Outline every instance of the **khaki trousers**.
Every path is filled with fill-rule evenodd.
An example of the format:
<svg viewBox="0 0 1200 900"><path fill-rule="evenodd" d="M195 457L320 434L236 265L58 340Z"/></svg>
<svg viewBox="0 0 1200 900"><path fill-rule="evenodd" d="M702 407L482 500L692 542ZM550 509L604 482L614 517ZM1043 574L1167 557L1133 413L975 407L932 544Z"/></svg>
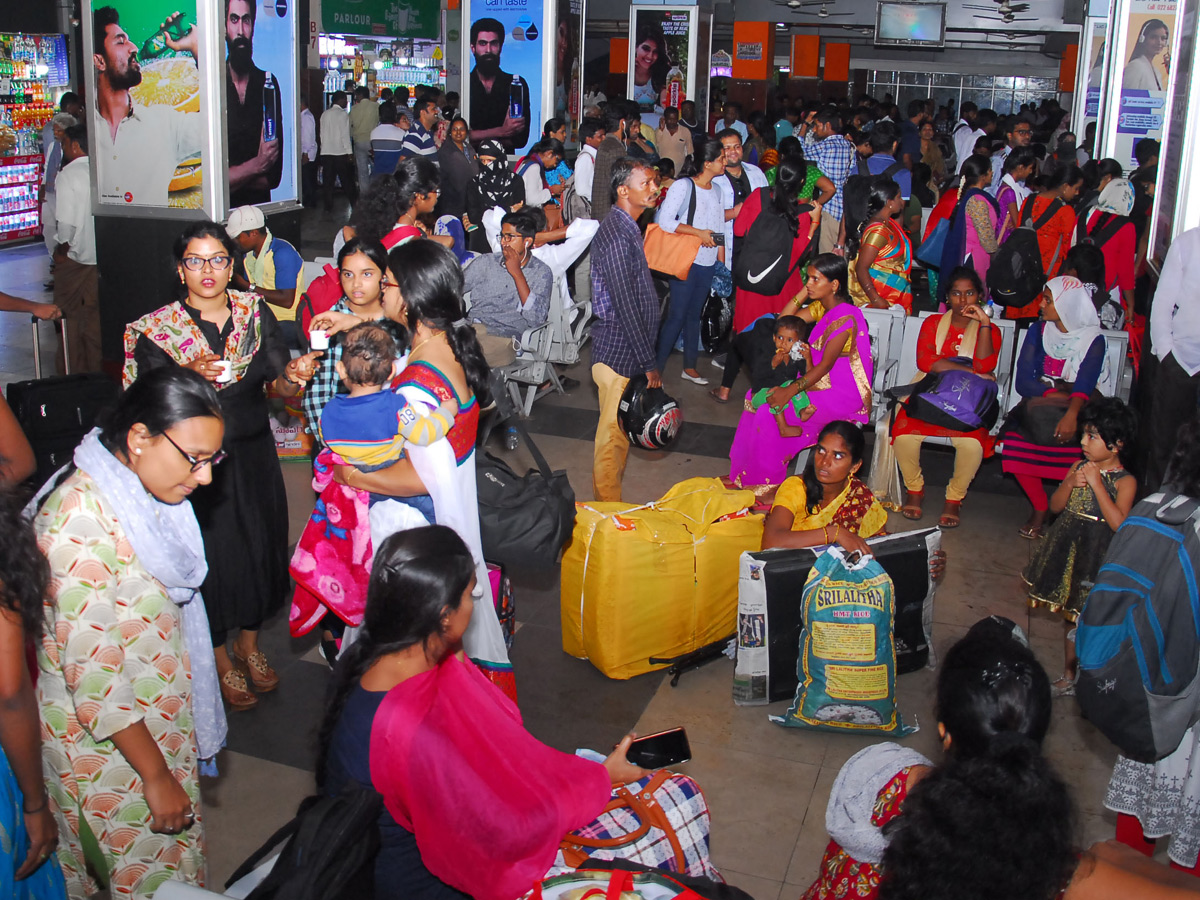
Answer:
<svg viewBox="0 0 1200 900"><path fill-rule="evenodd" d="M600 414L595 438L593 466L593 493L595 501L620 502L622 481L630 443L618 424L618 406L630 379L619 375L610 367L601 363L594 363L591 370L599 395Z"/></svg>
<svg viewBox="0 0 1200 900"><path fill-rule="evenodd" d="M67 257L59 257L56 263L53 298L63 315L62 326L67 332L71 373L101 372L101 350L98 287L98 267L94 265L83 265ZM61 345L58 349L57 372L62 375L65 371Z"/></svg>
<svg viewBox="0 0 1200 900"><path fill-rule="evenodd" d="M946 501L963 501L970 485L982 462L984 449L978 440L965 437L953 437L950 441L955 450L955 463L953 473L945 492ZM910 492L922 491L925 485L919 459L920 448L925 436L917 434L903 434L895 437L893 445L895 456L900 468L906 490Z"/></svg>
<svg viewBox="0 0 1200 900"><path fill-rule="evenodd" d="M820 253L830 253L837 242L837 238L841 223L840 219L835 218L823 209L820 221L819 248Z"/></svg>

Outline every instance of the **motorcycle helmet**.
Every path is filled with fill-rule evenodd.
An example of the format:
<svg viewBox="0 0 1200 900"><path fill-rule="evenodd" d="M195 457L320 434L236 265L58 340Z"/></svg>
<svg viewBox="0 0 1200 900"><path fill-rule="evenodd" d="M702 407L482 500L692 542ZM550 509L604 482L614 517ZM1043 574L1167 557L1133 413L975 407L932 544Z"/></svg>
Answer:
<svg viewBox="0 0 1200 900"><path fill-rule="evenodd" d="M676 401L661 388L648 388L646 375L641 373L631 378L622 396L618 410L618 423L631 444L650 450L664 450L675 440L683 421L683 414Z"/></svg>

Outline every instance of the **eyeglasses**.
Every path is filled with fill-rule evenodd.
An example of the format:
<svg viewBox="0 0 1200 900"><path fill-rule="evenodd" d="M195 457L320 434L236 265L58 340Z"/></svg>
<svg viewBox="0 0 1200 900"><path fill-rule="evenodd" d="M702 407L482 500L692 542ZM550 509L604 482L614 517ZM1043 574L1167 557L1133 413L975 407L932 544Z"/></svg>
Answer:
<svg viewBox="0 0 1200 900"><path fill-rule="evenodd" d="M398 288L398 282L389 281L385 279L379 282L379 286L381 290L385 290L391 288Z"/></svg>
<svg viewBox="0 0 1200 900"><path fill-rule="evenodd" d="M519 239L522 237L519 233L501 233L499 236L499 240L503 242L508 241Z"/></svg>
<svg viewBox="0 0 1200 900"><path fill-rule="evenodd" d="M1020 135L1031 135L1033 130L1026 128L1024 129L1016 129L1013 133Z"/></svg>
<svg viewBox="0 0 1200 900"><path fill-rule="evenodd" d="M220 255L208 258L195 256L190 256L183 258L182 263L184 267L190 271L198 272L203 270L207 265L215 271L221 271L226 269L232 264L232 257L227 255Z"/></svg>
<svg viewBox="0 0 1200 900"><path fill-rule="evenodd" d="M190 454L184 450L164 431L161 435L190 463L190 471L193 473L197 472L206 465L214 466L218 465L227 458L227 453L223 449L218 451L210 457L198 458Z"/></svg>

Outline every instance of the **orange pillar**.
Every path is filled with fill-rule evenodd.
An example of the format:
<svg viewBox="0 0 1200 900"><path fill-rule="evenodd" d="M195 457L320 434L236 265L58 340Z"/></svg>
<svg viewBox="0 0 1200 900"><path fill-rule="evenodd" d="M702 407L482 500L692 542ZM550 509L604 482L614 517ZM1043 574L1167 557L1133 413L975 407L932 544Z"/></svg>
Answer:
<svg viewBox="0 0 1200 900"><path fill-rule="evenodd" d="M791 57L791 68L790 77L794 78L807 77L818 77L820 62L819 58L820 40L818 35L801 34L792 36Z"/></svg>
<svg viewBox="0 0 1200 900"><path fill-rule="evenodd" d="M1059 91L1074 93L1076 84L1079 44L1068 44L1060 62Z"/></svg>

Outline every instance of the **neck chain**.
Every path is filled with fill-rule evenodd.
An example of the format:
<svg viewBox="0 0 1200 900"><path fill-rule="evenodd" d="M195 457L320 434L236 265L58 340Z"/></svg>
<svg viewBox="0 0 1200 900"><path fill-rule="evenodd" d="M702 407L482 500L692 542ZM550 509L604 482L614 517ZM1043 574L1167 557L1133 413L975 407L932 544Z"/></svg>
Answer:
<svg viewBox="0 0 1200 900"><path fill-rule="evenodd" d="M437 331L439 332L434 332L424 339L416 343L410 352L410 357L415 355L419 349L434 338L446 336L444 331Z"/></svg>

